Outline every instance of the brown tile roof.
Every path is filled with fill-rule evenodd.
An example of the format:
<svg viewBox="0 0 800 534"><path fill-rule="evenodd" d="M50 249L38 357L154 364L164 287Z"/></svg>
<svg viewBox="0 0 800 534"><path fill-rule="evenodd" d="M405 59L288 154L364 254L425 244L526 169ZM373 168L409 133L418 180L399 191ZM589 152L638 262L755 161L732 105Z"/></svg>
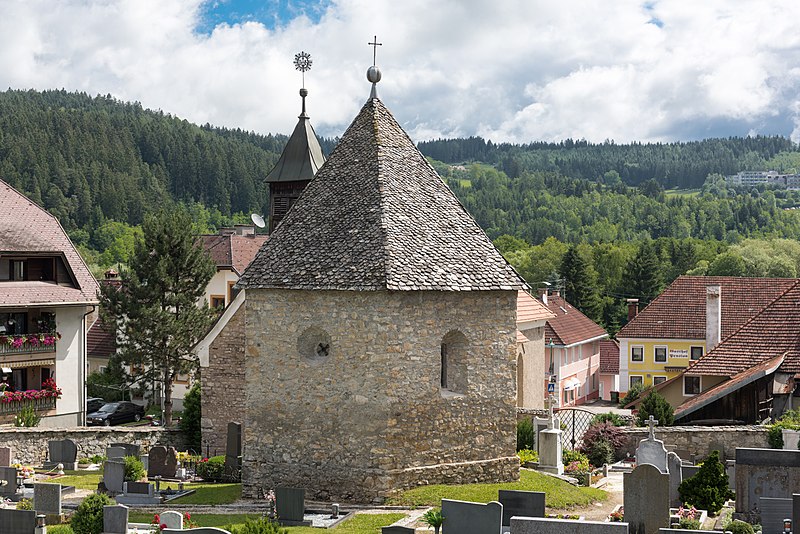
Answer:
<svg viewBox="0 0 800 534"><path fill-rule="evenodd" d="M380 100L371 97L342 137L336 148L256 256L239 281L238 287L333 290L517 290L527 288L526 284L496 249L487 236L444 183Z"/></svg>
<svg viewBox="0 0 800 534"><path fill-rule="evenodd" d="M68 287L50 282L32 281L10 282L0 282L0 306L23 306L40 303L97 303L98 284L56 218L38 206L6 183L0 180L0 255L11 253L43 253L63 256L66 265L76 280L77 287Z"/></svg>
<svg viewBox="0 0 800 534"><path fill-rule="evenodd" d="M97 319L87 332L87 353L88 357L99 358L107 358L116 352L116 347L113 333L109 330L101 319Z"/></svg>
<svg viewBox="0 0 800 534"><path fill-rule="evenodd" d="M780 368L780 372L795 373L800 372L800 281L792 280L792 286L754 317L707 354L688 370L687 374L698 375L733 376L765 361L785 355L785 359Z"/></svg>
<svg viewBox="0 0 800 534"><path fill-rule="evenodd" d="M263 243L267 241L268 236L262 235L212 234L214 235L201 235L200 239L203 246L209 253L218 269L230 269L241 275L253 259Z"/></svg>
<svg viewBox="0 0 800 534"><path fill-rule="evenodd" d="M601 327L559 296L552 295L547 298L548 302L547 307L556 317L547 321L545 329L545 345L551 341L557 345L568 346L583 342L603 336L608 336L607 332Z"/></svg>
<svg viewBox="0 0 800 534"><path fill-rule="evenodd" d="M543 320L554 318L555 314L550 311L544 304L537 299L531 296L527 291L518 290L517 307L517 324Z"/></svg>
<svg viewBox="0 0 800 534"><path fill-rule="evenodd" d="M601 373L614 374L619 374L619 345L616 340L608 339L604 339L599 342L600 358L600 366L599 370Z"/></svg>
<svg viewBox="0 0 800 534"><path fill-rule="evenodd" d="M792 279L682 276L677 279L632 320L618 332L617 338L692 339L705 339L706 319L706 286L719 284L722 288L721 301L722 317L722 338L729 336L773 300L797 281Z"/></svg>

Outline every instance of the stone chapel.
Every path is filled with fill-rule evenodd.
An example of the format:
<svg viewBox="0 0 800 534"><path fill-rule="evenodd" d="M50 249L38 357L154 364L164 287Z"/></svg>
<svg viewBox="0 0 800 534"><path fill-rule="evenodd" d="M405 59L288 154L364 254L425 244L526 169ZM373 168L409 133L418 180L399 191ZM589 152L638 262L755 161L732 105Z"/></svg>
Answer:
<svg viewBox="0 0 800 534"><path fill-rule="evenodd" d="M368 71L374 91L329 157L282 220L238 282L242 305L230 313L231 338L241 335L245 344L241 371L244 496L254 497L275 486L304 487L313 499L378 502L395 490L422 484L504 481L518 478L519 462L515 454L516 426L516 292L527 287L419 151L377 95L378 68Z"/></svg>

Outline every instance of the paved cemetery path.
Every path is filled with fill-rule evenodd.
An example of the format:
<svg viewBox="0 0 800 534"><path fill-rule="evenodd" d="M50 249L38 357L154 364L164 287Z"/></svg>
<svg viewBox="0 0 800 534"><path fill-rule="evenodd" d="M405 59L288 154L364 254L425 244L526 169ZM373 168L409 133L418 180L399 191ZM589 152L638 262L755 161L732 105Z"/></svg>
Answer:
<svg viewBox="0 0 800 534"><path fill-rule="evenodd" d="M566 510L558 510L548 508L547 513L560 513L584 516L585 520L603 521L613 510L618 505L623 504L623 473L612 471L605 479L605 484L600 488L608 493L608 497L605 501L588 505L588 506Z"/></svg>

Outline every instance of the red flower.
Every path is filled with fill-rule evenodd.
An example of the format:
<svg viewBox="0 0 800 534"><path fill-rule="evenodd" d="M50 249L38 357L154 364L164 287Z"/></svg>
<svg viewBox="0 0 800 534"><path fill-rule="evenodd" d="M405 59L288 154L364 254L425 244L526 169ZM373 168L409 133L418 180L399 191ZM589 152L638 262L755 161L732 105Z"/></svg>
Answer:
<svg viewBox="0 0 800 534"><path fill-rule="evenodd" d="M160 530L163 530L167 528L167 525L163 523L161 524L160 525Z"/></svg>
<svg viewBox="0 0 800 534"><path fill-rule="evenodd" d="M154 514L153 521L152 519L151 524L160 524L160 518L159 514Z"/></svg>

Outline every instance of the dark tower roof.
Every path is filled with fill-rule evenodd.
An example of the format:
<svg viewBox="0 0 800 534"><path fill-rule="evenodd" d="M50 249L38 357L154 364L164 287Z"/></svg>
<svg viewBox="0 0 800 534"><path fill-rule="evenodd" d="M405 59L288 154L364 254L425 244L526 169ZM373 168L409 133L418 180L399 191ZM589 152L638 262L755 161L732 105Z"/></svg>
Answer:
<svg viewBox="0 0 800 534"><path fill-rule="evenodd" d="M381 101L374 96L366 103L326 162L258 253L239 281L239 287L332 290L516 290L527 286L508 263L426 160Z"/></svg>
<svg viewBox="0 0 800 534"><path fill-rule="evenodd" d="M311 180L325 161L320 145L305 109L305 98L309 92L305 89L301 89L300 94L303 100L302 111L297 124L282 153L280 158L275 166L266 178L266 182L290 182Z"/></svg>

